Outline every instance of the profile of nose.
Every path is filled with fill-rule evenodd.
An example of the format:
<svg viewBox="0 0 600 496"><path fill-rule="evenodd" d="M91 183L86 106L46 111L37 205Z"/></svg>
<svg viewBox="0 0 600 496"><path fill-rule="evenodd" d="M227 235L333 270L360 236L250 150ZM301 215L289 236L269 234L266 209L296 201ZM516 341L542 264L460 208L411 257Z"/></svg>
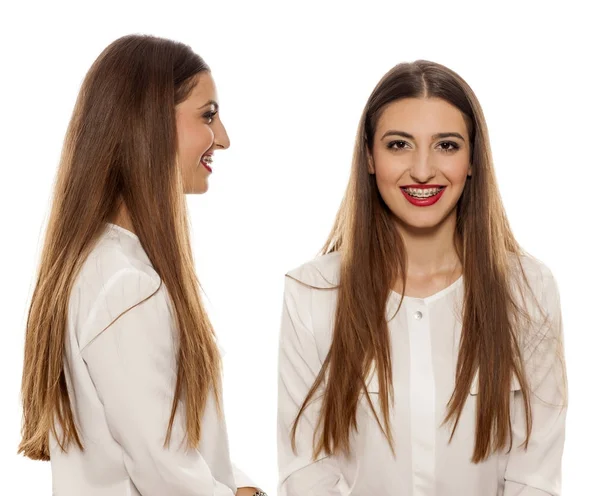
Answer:
<svg viewBox="0 0 600 496"><path fill-rule="evenodd" d="M225 133L225 136L220 138L215 138L215 148L221 149L225 149L229 148L230 145L230 141L227 135Z"/></svg>
<svg viewBox="0 0 600 496"><path fill-rule="evenodd" d="M229 148L230 144L230 140L225 128L221 122L219 128L215 130L214 147L220 149L225 149Z"/></svg>

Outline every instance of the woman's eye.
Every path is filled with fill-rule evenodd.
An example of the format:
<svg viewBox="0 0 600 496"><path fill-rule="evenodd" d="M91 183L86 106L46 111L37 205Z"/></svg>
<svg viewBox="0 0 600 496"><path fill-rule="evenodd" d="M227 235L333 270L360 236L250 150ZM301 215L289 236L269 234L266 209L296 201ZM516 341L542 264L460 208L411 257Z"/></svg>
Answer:
<svg viewBox="0 0 600 496"><path fill-rule="evenodd" d="M441 142L438 146L440 146L443 152L452 152L457 150L460 148L458 144L454 142L450 141L443 141L445 142Z"/></svg>
<svg viewBox="0 0 600 496"><path fill-rule="evenodd" d="M211 111L206 113L202 116L208 121L209 125L213 120L217 113L216 111Z"/></svg>
<svg viewBox="0 0 600 496"><path fill-rule="evenodd" d="M387 148L390 149L402 150L407 148L408 144L406 141L400 140L396 140L389 143L388 142Z"/></svg>

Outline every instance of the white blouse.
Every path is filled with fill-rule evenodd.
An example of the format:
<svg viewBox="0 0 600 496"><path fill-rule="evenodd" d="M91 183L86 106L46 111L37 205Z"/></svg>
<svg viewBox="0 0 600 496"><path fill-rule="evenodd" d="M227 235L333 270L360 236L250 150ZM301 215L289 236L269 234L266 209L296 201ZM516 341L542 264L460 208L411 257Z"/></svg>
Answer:
<svg viewBox="0 0 600 496"><path fill-rule="evenodd" d="M121 313L153 293L161 283L136 234L109 222L99 241L85 262L70 294L64 365L74 416L85 449L82 453L76 445L71 445L67 453L61 451L52 435L50 444L53 496L233 496L238 487L255 485L230 463L226 425L218 417L212 395L202 419L201 443L198 449L186 450L183 442L185 407L180 403L174 424L171 442L168 449L163 448L176 382L176 335L171 303L164 285L153 297L126 313L113 324L106 328Z"/></svg>
<svg viewBox="0 0 600 496"><path fill-rule="evenodd" d="M547 267L530 257L521 258L535 294L550 317L546 329L534 334L545 338L530 341L523 350L534 393L531 397L533 426L528 450L518 447L525 438L525 420L520 387L515 377L512 382L511 407L513 448L510 454L494 454L478 465L470 461L474 445L478 377L475 378L452 442L448 444L453 421L440 428L454 387L458 347L461 332L462 276L450 286L427 298L406 297L397 314L400 295L392 290L387 303L395 400L390 416L396 451L395 459L362 394L357 411L358 432L351 434L351 455L321 456L316 462L312 461L312 441L321 402L315 400L305 411L298 426L296 455L291 449L290 430L294 419L324 361L331 343L337 295L336 289L312 289L304 284L325 288L331 288L339 282L340 254L331 252L288 272L285 284L279 359L278 433L279 491L280 496L547 496L559 496L561 489L561 462L564 441L566 408L562 402L562 369L556 344L562 339L562 325L558 290L553 276ZM366 383L375 409L379 413L378 386L376 373Z"/></svg>

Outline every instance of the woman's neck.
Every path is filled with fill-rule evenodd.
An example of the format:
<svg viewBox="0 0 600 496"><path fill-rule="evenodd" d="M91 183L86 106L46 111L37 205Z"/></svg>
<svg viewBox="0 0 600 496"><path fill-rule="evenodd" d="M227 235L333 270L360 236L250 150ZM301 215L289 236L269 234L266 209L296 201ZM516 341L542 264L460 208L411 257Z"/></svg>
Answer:
<svg viewBox="0 0 600 496"><path fill-rule="evenodd" d="M456 228L456 213L448 216L440 225L426 229L415 229L403 224L398 226L406 251L408 264L407 268L409 277L413 276L418 278L436 275L442 273L454 272L461 267L460 258L456 250L455 242Z"/></svg>

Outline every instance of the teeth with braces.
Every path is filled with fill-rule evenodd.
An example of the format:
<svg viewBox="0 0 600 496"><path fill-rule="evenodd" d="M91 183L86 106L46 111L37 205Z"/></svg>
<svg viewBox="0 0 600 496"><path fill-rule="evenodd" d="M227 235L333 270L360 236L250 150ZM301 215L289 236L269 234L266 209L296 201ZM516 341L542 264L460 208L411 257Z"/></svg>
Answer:
<svg viewBox="0 0 600 496"><path fill-rule="evenodd" d="M415 189L417 188L403 188L410 196L418 198L428 198L434 196L440 192L444 188Z"/></svg>
<svg viewBox="0 0 600 496"><path fill-rule="evenodd" d="M201 158L201 161L206 164L209 165L213 163L213 157L210 155L206 155Z"/></svg>

